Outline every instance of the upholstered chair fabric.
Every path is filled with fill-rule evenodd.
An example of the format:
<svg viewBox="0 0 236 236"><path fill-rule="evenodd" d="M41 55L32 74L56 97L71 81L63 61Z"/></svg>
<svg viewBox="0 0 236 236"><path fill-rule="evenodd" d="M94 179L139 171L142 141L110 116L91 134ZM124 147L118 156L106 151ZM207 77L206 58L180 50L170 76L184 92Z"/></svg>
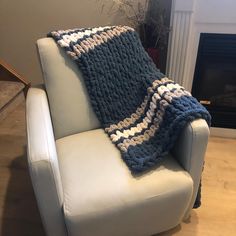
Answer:
<svg viewBox="0 0 236 236"><path fill-rule="evenodd" d="M54 130L55 138L60 138L64 136L97 128L100 126L98 121L90 105L90 103L83 79L81 74L74 62L69 58L63 50L56 45L53 39L48 38L38 40L37 45L45 84L50 105L50 109Z"/></svg>
<svg viewBox="0 0 236 236"><path fill-rule="evenodd" d="M103 129L99 128L99 123L91 107L82 76L77 68L67 56L56 44L52 39L44 38L37 42L46 88L30 88L27 98L27 119L28 159L33 187L46 233L51 236L59 235L64 236L150 236L167 230L176 226L185 218L189 216L198 190L209 133L208 127L205 121L201 119L189 123L183 130L170 154L165 157L163 162L157 167L141 175L133 175L122 160L120 152L111 142Z"/></svg>

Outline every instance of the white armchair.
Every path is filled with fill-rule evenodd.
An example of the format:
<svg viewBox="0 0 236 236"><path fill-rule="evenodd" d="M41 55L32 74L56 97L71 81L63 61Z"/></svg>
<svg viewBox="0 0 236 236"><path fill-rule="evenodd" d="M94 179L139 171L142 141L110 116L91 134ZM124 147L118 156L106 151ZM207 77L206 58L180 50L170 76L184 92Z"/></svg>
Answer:
<svg viewBox="0 0 236 236"><path fill-rule="evenodd" d="M111 142L103 130L99 128L99 123L91 108L82 77L76 66L68 59L66 54L49 37L37 41L46 88L46 92L43 88L30 88L27 97L27 115L28 159L32 182L45 229L48 235L55 236L67 235L74 236L119 236L123 235L132 236L152 235L172 228L179 224L183 218L189 215L195 200L200 179L209 132L206 122L200 119L188 124L183 131L170 155L168 155L158 168L152 170L138 177L134 177L120 158L120 153Z"/></svg>

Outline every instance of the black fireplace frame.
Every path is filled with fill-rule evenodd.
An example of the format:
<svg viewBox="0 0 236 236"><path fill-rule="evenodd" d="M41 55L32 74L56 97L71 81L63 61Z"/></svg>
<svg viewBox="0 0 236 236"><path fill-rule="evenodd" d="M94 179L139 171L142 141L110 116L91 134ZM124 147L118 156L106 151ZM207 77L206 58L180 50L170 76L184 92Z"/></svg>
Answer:
<svg viewBox="0 0 236 236"><path fill-rule="evenodd" d="M223 53L226 60L229 59L235 61L235 68L236 66L236 34L225 34L205 33L201 33L199 42L198 53L196 63L192 88L192 92L193 96L197 98L206 108L210 113L212 117L212 127L232 128L236 128L236 107L216 106L210 104L206 101L200 101L199 92L198 88L200 87L202 73L204 68L202 64L206 58L206 57L213 58L216 56L215 60L217 61L217 58L220 58ZM217 50L218 56L214 55L216 52L210 47L215 45L210 44L209 48L206 49L208 42L205 40L214 39L212 38L221 40L223 38L227 41L232 43L233 41L233 46L221 48L219 42L216 40L212 43L218 46ZM203 61L203 56L205 58ZM235 79L236 81L236 74Z"/></svg>

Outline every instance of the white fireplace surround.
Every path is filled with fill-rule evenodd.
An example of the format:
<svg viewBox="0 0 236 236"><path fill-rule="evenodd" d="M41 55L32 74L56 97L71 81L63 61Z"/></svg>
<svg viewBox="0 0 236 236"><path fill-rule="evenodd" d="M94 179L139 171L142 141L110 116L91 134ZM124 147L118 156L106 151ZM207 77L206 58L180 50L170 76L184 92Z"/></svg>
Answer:
<svg viewBox="0 0 236 236"><path fill-rule="evenodd" d="M190 91L191 91L195 67L200 36L200 33L217 33L236 34L236 0L173 0L172 4L171 23L171 30L169 40L167 63L167 75L172 79L183 86ZM212 128L211 131L212 135L236 138L236 130L230 129L224 129Z"/></svg>

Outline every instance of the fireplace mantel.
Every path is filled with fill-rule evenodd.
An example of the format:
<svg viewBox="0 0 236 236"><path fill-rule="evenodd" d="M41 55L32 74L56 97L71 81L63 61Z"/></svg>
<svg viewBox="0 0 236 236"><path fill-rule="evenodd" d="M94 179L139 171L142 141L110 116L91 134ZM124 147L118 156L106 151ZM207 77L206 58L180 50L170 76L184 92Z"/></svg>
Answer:
<svg viewBox="0 0 236 236"><path fill-rule="evenodd" d="M200 33L215 33L236 34L236 16L235 12L236 6L236 1L234 0L173 0L172 4L171 23L171 31L169 39L167 62L167 75L172 79L183 86L191 92L197 55ZM231 131L231 135L233 131L233 137L236 137L236 130Z"/></svg>

